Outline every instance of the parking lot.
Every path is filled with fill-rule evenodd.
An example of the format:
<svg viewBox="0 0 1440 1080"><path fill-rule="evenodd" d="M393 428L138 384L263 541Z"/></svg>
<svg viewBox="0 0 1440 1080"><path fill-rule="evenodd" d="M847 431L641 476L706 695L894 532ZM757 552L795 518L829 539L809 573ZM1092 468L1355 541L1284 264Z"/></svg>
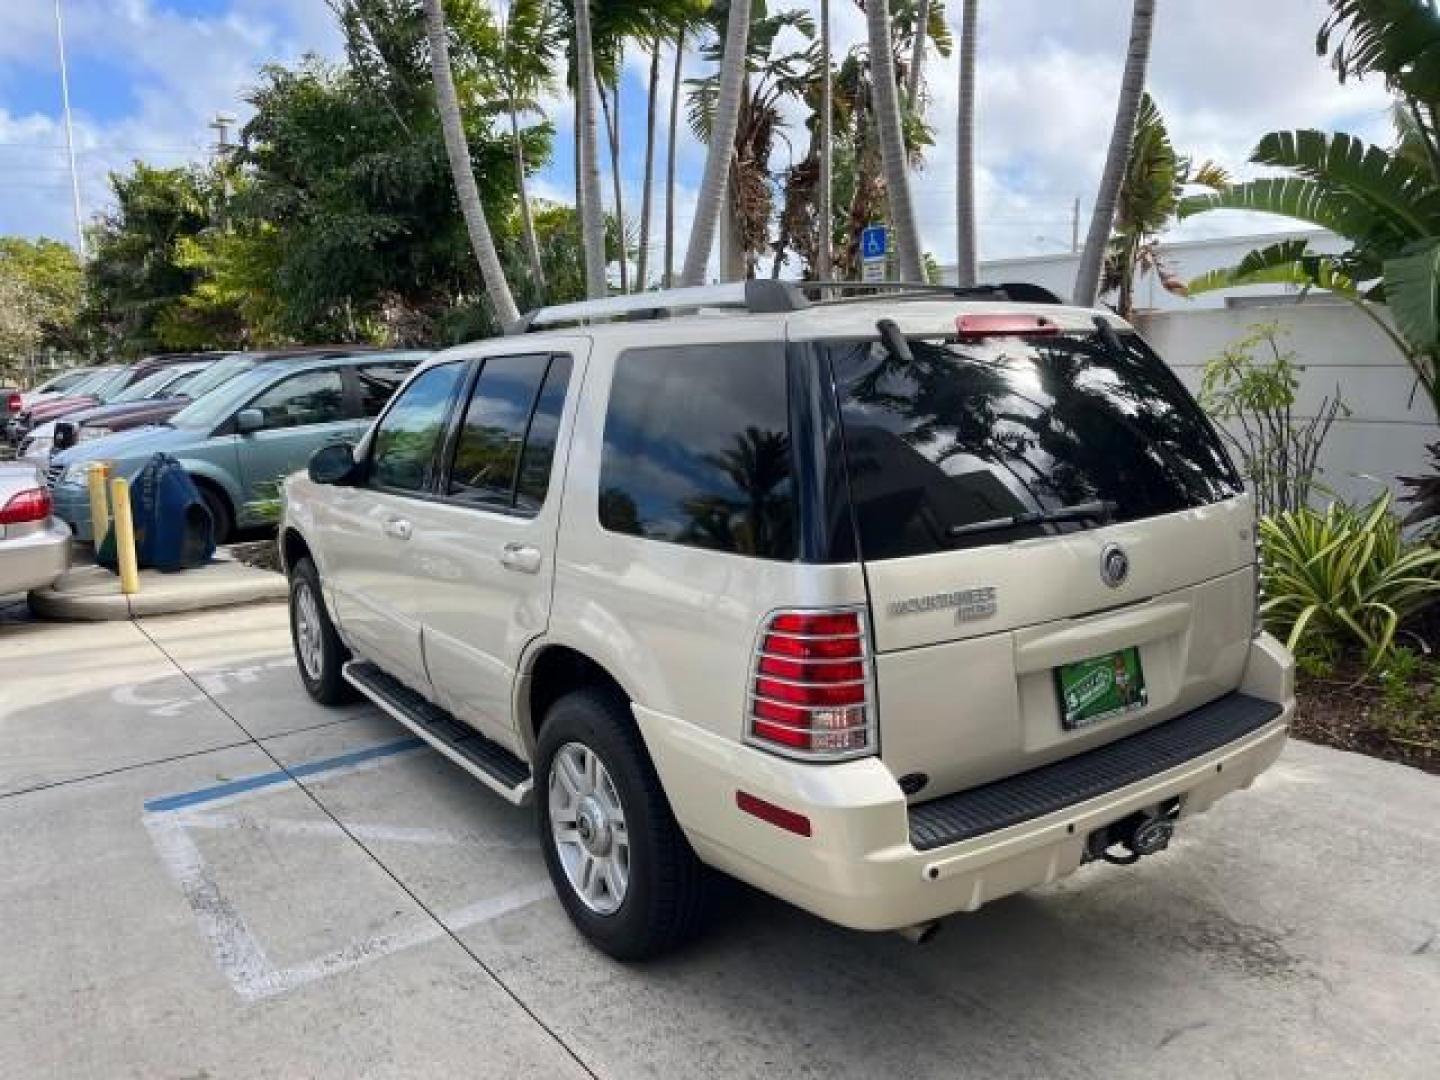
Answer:
<svg viewBox="0 0 1440 1080"><path fill-rule="evenodd" d="M0 606L0 1048L0 1077L714 1076L1434 1077L1440 1032L1440 782L1417 771L1296 743L1255 787L1187 825L1173 849L1129 869L1091 865L1067 881L952 920L929 946L842 930L736 885L708 937L678 956L644 967L619 966L584 945L552 898L530 821L369 706L323 711L302 694L292 664L282 605L97 625L36 623L17 605Z"/></svg>

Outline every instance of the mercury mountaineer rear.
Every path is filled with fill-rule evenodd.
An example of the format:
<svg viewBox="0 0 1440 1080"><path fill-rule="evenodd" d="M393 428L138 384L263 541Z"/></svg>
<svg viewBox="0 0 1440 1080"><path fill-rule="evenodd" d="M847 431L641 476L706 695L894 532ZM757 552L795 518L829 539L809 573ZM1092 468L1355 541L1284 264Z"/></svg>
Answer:
<svg viewBox="0 0 1440 1080"><path fill-rule="evenodd" d="M679 942L699 926L711 870L727 872L845 926L923 936L936 919L1063 876L1092 858L1125 863L1165 848L1177 824L1251 781L1279 755L1293 706L1293 661L1258 623L1254 507L1207 419L1165 363L1116 315L1061 306L1032 285L962 291L901 287L883 295L813 302L796 286L752 282L743 289L682 290L544 310L518 336L451 349L420 370L345 461L291 481L285 540L302 677L321 701L348 681L513 802L533 802L548 867L568 914L595 943L618 957L650 956ZM338 526L392 518L405 547L389 565ZM387 472L387 446L413 454L422 435L423 467ZM431 371L426 423L401 421ZM524 421L507 442L501 399ZM530 454L539 423L545 453Z"/></svg>

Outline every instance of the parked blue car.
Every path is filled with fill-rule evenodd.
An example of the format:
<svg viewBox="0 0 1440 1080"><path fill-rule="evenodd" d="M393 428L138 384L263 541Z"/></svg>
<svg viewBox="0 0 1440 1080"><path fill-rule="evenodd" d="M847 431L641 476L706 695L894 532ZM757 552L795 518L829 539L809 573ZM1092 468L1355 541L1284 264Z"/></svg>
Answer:
<svg viewBox="0 0 1440 1080"><path fill-rule="evenodd" d="M277 480L303 467L316 449L331 442L355 442L408 374L428 353L411 351L291 357L266 361L202 396L161 425L135 429L83 443L52 458L47 478L53 492L56 515L69 524L80 541L91 542L88 484L88 466L101 460L112 464L113 475L133 478L157 451L178 459L197 485L214 521L216 542L222 542L237 528L272 523Z"/></svg>

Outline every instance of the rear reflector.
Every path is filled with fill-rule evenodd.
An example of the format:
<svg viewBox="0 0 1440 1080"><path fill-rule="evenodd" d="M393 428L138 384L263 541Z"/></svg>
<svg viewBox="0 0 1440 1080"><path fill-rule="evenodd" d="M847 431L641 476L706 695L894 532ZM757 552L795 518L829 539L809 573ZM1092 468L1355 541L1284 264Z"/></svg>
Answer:
<svg viewBox="0 0 1440 1080"><path fill-rule="evenodd" d="M840 760L875 752L871 668L863 614L854 608L828 611L789 611L772 614L761 633L749 690L748 741L788 756L816 760Z"/></svg>
<svg viewBox="0 0 1440 1080"><path fill-rule="evenodd" d="M1042 335L1057 334L1061 331L1058 325L1046 317L1021 313L996 312L992 313L971 313L960 316L956 319L956 328L961 335L974 336L1009 335Z"/></svg>
<svg viewBox="0 0 1440 1080"><path fill-rule="evenodd" d="M736 804L743 811L780 828L804 837L809 837L813 834L810 821L806 816L779 806L742 791L736 791Z"/></svg>
<svg viewBox="0 0 1440 1080"><path fill-rule="evenodd" d="M14 525L45 521L50 517L53 506L49 491L43 487L22 491L11 497L0 509L0 526Z"/></svg>

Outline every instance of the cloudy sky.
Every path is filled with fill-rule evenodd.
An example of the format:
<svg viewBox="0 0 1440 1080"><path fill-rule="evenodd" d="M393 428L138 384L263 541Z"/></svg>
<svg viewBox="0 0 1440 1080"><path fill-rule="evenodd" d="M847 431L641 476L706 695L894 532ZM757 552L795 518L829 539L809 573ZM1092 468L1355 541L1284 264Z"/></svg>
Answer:
<svg viewBox="0 0 1440 1080"><path fill-rule="evenodd" d="M90 215L107 206L106 174L137 158L163 165L204 158L215 135L207 125L218 111L246 117L243 98L263 62L293 62L309 51L332 57L340 45L326 0L63 0L83 210ZM982 258L1064 250L1070 243L1071 206L1078 196L1088 216L1111 122L1128 30L1128 0L981 0L978 90L978 173ZM1313 38L1326 6L1319 0L1160 0L1149 84L1182 151L1217 161L1244 177L1247 153L1261 133L1284 126L1341 129L1377 141L1388 141L1387 99L1379 84L1339 86L1326 62L1314 56ZM0 233L73 238L52 0L0 0ZM936 145L913 182L924 242L944 262L954 256L954 64L931 54L927 75ZM638 212L647 58L631 55L622 89L628 213ZM560 152L536 183L537 192L564 199L573 188L568 107L556 100L551 106ZM682 189L676 203L680 231L685 233L705 149L684 133L680 150ZM1277 220L1224 213L1191 222L1182 236L1255 232L1285 226ZM863 14L844 0L832 0L837 50L863 38ZM805 152L799 115L792 118L793 150L781 145L774 168ZM702 73L700 61L687 57L688 74ZM818 7L812 0L791 0L793 6Z"/></svg>

